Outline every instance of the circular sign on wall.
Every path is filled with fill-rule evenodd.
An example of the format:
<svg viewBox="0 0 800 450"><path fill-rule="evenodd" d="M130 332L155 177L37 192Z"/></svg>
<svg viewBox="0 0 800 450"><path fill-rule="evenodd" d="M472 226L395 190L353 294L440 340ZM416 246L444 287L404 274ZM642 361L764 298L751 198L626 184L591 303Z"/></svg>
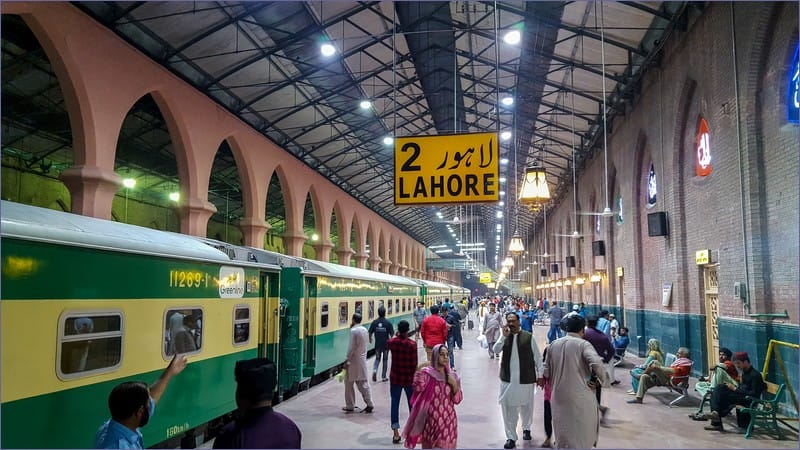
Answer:
<svg viewBox="0 0 800 450"><path fill-rule="evenodd" d="M696 137L695 146L696 175L704 177L710 175L712 171L710 141L710 134L708 125L704 118L701 117Z"/></svg>

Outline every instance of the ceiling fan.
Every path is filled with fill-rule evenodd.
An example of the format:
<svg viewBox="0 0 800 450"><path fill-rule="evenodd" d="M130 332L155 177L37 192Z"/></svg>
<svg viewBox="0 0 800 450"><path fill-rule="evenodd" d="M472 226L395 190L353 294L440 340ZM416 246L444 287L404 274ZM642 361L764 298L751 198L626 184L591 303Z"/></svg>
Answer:
<svg viewBox="0 0 800 450"><path fill-rule="evenodd" d="M603 7L601 4L601 21L600 25L601 55L601 70L603 106L603 119L602 123L603 129L604 174L604 181L603 185L605 204L606 205L602 212L580 211L575 211L575 215L582 215L606 217L612 217L619 213L611 209L609 205L608 182L608 157L607 134L607 109L606 100L605 69L604 34ZM575 177L574 173L575 169L574 152L574 89L573 91L573 183L575 183Z"/></svg>
<svg viewBox="0 0 800 450"><path fill-rule="evenodd" d="M456 216L452 220L442 219L436 218L432 219L432 222L437 223L443 223L453 225L459 225L468 223L472 222L477 219L474 217L469 217L461 219Z"/></svg>
<svg viewBox="0 0 800 450"><path fill-rule="evenodd" d="M554 236L561 237L566 237L576 239L580 239L584 237L586 235L581 234L576 230L568 234L554 233Z"/></svg>

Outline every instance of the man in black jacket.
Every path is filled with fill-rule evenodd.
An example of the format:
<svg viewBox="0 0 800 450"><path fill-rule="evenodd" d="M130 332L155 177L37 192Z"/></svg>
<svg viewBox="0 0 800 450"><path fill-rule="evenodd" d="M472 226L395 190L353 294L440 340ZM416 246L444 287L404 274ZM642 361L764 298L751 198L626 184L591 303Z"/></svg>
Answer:
<svg viewBox="0 0 800 450"><path fill-rule="evenodd" d="M747 404L746 396L760 398L765 388L765 384L761 374L751 365L747 352L736 352L733 359L734 364L736 368L741 370L741 382L738 387L732 383L727 383L718 385L712 390L711 399L711 413L709 414L710 424L703 428L709 430L723 431L723 427L721 419L731 411L736 404Z"/></svg>

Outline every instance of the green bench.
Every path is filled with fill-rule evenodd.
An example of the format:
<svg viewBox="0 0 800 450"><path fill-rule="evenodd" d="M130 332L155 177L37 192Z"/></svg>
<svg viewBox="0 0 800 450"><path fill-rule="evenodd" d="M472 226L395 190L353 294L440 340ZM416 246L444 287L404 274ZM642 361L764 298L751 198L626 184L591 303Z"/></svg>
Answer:
<svg viewBox="0 0 800 450"><path fill-rule="evenodd" d="M785 388L785 384L778 385L770 382L765 382L767 388L760 399L748 396L749 405L736 405L737 414L749 414L750 418L749 424L746 429L745 438L750 438L754 427L758 423L759 426L767 428L775 432L779 439L783 439L783 432L778 423L777 417L778 403L782 393Z"/></svg>

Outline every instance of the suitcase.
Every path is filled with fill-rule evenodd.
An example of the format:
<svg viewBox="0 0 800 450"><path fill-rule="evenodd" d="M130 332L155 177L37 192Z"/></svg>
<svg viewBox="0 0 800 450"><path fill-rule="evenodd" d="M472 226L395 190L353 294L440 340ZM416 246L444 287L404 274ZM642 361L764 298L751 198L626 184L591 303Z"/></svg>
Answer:
<svg viewBox="0 0 800 450"><path fill-rule="evenodd" d="M468 329L471 330L474 328L474 321L471 319L469 319L468 322Z"/></svg>

